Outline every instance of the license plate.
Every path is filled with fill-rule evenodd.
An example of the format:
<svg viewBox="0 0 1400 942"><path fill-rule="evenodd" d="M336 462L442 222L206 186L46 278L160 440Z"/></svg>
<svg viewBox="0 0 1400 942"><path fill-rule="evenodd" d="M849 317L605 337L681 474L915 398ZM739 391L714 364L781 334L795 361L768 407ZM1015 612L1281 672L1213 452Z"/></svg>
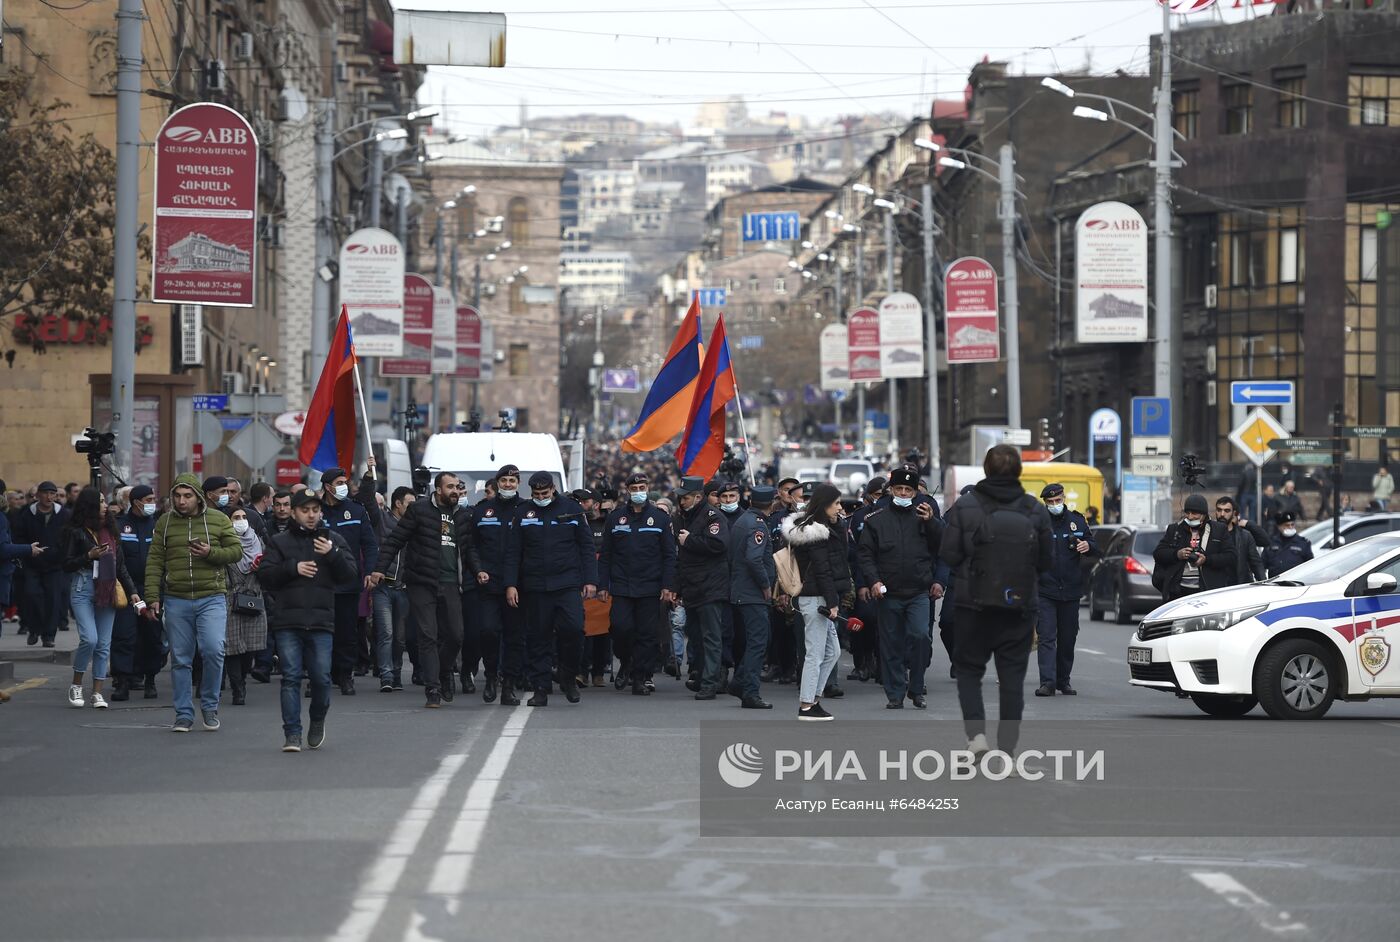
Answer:
<svg viewBox="0 0 1400 942"><path fill-rule="evenodd" d="M1152 649L1137 647L1129 647L1127 654L1127 662L1130 664L1152 664Z"/></svg>

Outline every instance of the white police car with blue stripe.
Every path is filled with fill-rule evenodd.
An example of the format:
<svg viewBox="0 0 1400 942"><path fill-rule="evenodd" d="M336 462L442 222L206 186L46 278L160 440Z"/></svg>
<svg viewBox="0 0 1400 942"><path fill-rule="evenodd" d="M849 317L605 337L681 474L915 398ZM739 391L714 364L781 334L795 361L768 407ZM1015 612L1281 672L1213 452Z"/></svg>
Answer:
<svg viewBox="0 0 1400 942"><path fill-rule="evenodd" d="M1400 563L1400 533L1388 533L1352 543L1264 582L1197 593L1162 605L1143 618L1127 650L1131 684L1171 692L1190 699L1208 715L1242 717L1257 705L1277 719L1315 719L1324 715L1336 699L1355 701L1400 695Z"/></svg>

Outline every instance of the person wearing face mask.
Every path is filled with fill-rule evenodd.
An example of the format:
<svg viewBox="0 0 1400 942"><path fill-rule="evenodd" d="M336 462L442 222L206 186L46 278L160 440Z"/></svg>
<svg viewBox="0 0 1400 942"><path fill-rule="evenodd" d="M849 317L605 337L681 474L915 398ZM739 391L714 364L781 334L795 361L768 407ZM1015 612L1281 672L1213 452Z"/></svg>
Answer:
<svg viewBox="0 0 1400 942"><path fill-rule="evenodd" d="M265 598L256 571L262 558L264 546L253 527L246 508L237 507L231 513L232 526L240 541L241 553L239 560L227 567L229 599L225 639L224 671L232 696L232 706L244 705L246 701L246 678L252 666L255 653L266 649L268 624Z"/></svg>
<svg viewBox="0 0 1400 942"><path fill-rule="evenodd" d="M1234 585L1237 572L1237 554L1234 541L1226 525L1218 521L1207 522L1209 507L1203 494L1191 494L1185 500L1182 520L1168 527L1154 551L1153 586L1162 592L1164 602L1202 591Z"/></svg>
<svg viewBox="0 0 1400 942"><path fill-rule="evenodd" d="M926 673L932 650L929 608L934 591L934 573L944 527L934 501L917 499L918 473L913 467L901 467L890 474L890 504L877 508L864 517L857 555L860 573L858 578L878 612L880 678L887 698L887 709L901 709L907 696L917 710L926 708Z"/></svg>
<svg viewBox="0 0 1400 942"><path fill-rule="evenodd" d="M155 678L163 663L160 624L152 619L140 618L135 610L129 606L117 611L111 646L111 668L114 681L112 701L125 701L129 699L131 689L144 683L144 695L147 700L157 697ZM146 485L136 485L129 492L129 510L117 520L120 547L127 570L136 584L144 585L146 564L151 548L158 506L153 489Z"/></svg>
<svg viewBox="0 0 1400 942"><path fill-rule="evenodd" d="M489 579L476 552L469 513L459 505L458 477L450 472L439 472L434 479L434 493L409 505L381 546L369 580L371 588L378 587L401 553L400 568L408 588L410 617L415 621L419 645L418 669L425 688L425 708L436 709L455 698L454 672L463 637L461 598L463 579L475 578L479 585L486 585Z"/></svg>
<svg viewBox="0 0 1400 942"><path fill-rule="evenodd" d="M479 645L484 666L483 700L490 704L499 696L500 706L517 706L521 703L515 692L525 686L525 649L524 626L520 610L506 604L504 574L507 530L522 502L519 493L519 469L514 465L504 465L495 474L495 494L475 505L470 512L476 550L487 579L481 583L477 598L479 606Z"/></svg>
<svg viewBox="0 0 1400 942"><path fill-rule="evenodd" d="M697 700L716 700L722 672L722 630L720 609L729 599L728 538L727 523L722 514L709 504L704 494L704 482L700 477L686 476L681 479L679 491L680 511L677 520L677 578L680 597L686 613L688 678L685 686L694 693Z"/></svg>
<svg viewBox="0 0 1400 942"><path fill-rule="evenodd" d="M736 651L736 670L727 692L741 700L741 708L767 710L773 707L759 695L763 661L768 649L771 625L769 612L777 577L767 519L764 514L775 498L774 488L756 485L751 491L749 508L736 513L730 528L731 608L740 647ZM725 514L730 493L726 491L721 494L721 512Z"/></svg>
<svg viewBox="0 0 1400 942"><path fill-rule="evenodd" d="M205 479L202 485L206 508L212 511L217 511L227 516L232 500L228 478L215 475Z"/></svg>
<svg viewBox="0 0 1400 942"><path fill-rule="evenodd" d="M585 514L577 501L557 494L553 477L539 470L530 477L531 501L518 508L510 529L503 576L507 605L524 608L528 668L534 693L527 705L547 707L554 657L559 651L559 681L568 702L579 703L580 695L574 672L579 660L584 634L583 600L595 597L597 582L597 559Z"/></svg>
<svg viewBox="0 0 1400 942"><path fill-rule="evenodd" d="M1288 512L1281 512L1276 519L1278 530L1270 545L1265 551L1263 560L1270 578L1277 577L1296 566L1313 558L1313 553L1310 541L1298 533L1296 525L1297 516Z"/></svg>
<svg viewBox="0 0 1400 942"><path fill-rule="evenodd" d="M1039 575L1038 648L1039 685L1035 692L1036 697L1049 697L1059 693L1070 696L1077 694L1070 681L1079 624L1079 609L1084 590L1082 560L1102 555L1091 538L1086 518L1066 505L1064 486L1058 483L1050 483L1042 489L1041 498L1050 516L1052 540L1052 565Z"/></svg>
<svg viewBox="0 0 1400 942"><path fill-rule="evenodd" d="M611 630L614 652L619 662L615 685L619 691L629 684L633 695L644 696L652 692L646 683L654 675L660 642L661 604L674 604L675 598L677 548L671 517L648 498L649 480L645 474L634 473L625 480L625 502L613 510L605 520L599 557L598 594L603 601L611 600Z"/></svg>
<svg viewBox="0 0 1400 942"><path fill-rule="evenodd" d="M368 568L380 555L379 542L365 506L351 499L347 471L332 467L321 475L324 526L344 539L359 567L357 577L337 582L335 603L336 621L332 658L332 682L338 686L342 695L355 695L354 677L359 657L359 609L362 590L370 587Z"/></svg>

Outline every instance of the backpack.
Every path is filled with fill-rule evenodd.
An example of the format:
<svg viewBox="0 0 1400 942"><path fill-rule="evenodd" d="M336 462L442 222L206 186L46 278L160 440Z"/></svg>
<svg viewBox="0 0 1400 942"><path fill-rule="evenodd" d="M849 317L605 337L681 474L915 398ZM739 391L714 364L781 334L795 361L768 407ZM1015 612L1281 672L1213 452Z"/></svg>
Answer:
<svg viewBox="0 0 1400 942"><path fill-rule="evenodd" d="M776 570L778 588L783 594L793 597L799 596L802 588L802 580L799 565L794 552L791 547L785 546L772 554Z"/></svg>
<svg viewBox="0 0 1400 942"><path fill-rule="evenodd" d="M983 510L984 518L973 535L973 548L969 564L968 583L972 597L968 601L978 609L1022 612L1029 608L1035 595L1037 576L1038 539L1033 521L1020 505L993 504L974 491L974 497Z"/></svg>

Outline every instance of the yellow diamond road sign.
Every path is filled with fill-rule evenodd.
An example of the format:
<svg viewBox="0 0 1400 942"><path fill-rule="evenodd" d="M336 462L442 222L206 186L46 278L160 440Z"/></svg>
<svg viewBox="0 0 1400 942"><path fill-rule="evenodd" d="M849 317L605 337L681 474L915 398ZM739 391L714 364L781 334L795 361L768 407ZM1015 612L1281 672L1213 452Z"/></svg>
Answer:
<svg viewBox="0 0 1400 942"><path fill-rule="evenodd" d="M1241 424L1232 431L1229 438L1255 465L1263 465L1275 454L1275 450L1268 445L1271 440L1288 436L1287 432L1279 422L1268 412L1261 408L1256 408L1249 413Z"/></svg>

